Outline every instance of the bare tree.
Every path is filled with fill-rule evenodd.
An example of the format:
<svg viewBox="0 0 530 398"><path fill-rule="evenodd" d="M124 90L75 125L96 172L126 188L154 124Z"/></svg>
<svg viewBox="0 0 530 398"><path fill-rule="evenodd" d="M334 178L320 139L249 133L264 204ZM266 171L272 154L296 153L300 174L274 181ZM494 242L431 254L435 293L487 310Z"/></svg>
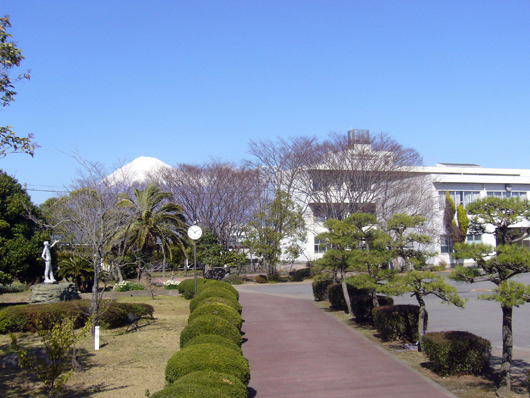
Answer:
<svg viewBox="0 0 530 398"><path fill-rule="evenodd" d="M105 271L111 271L110 267L117 265L117 260L121 255L120 249L125 246L115 238L124 235L120 233L127 224L130 214L117 207L117 194L124 191L124 186L109 181L105 178L106 174L101 165L87 162L77 154L72 156L78 161L82 168L80 177L74 183L68 195L55 198L46 204L46 216L54 235L60 237L62 245L66 245L73 254L88 261L92 264L94 276L90 314L92 318L92 328L97 325L104 290L98 285L102 275Z"/></svg>
<svg viewBox="0 0 530 398"><path fill-rule="evenodd" d="M270 140L258 141L251 140L249 144L249 153L256 159L248 161L248 164L260 171L261 176L260 180L265 182L265 187L273 194L279 190L287 193L293 198L298 197L300 203L302 175L306 170L308 165L315 163L321 158L322 152L322 146L319 146L317 137L304 137L303 136L286 139L279 137L276 142Z"/></svg>
<svg viewBox="0 0 530 398"><path fill-rule="evenodd" d="M240 238L243 226L247 225L251 218L258 208L258 191L259 171L248 166L238 166L217 160L212 160L206 164L200 165L180 164L178 168L166 169L159 174L158 183L166 190L172 193L175 201L183 207L185 216L189 222L199 221L202 226L217 236L221 245L226 250L233 248L236 241Z"/></svg>
<svg viewBox="0 0 530 398"><path fill-rule="evenodd" d="M309 199L309 204L315 216L341 220L354 213L370 213L376 215L378 219L383 221L390 218L393 214L402 213L425 216L433 213L433 198L432 183L421 171L422 157L413 149L404 147L385 134L371 135L366 131L359 133L351 131L348 137L332 133L327 141L322 143L318 151L320 162L306 166L301 176L306 195Z"/></svg>

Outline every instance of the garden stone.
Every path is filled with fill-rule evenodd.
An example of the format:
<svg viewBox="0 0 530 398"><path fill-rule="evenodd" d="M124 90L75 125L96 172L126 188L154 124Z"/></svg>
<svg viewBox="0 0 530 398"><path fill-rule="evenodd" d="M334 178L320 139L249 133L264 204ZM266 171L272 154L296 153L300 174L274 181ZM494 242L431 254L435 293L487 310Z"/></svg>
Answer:
<svg viewBox="0 0 530 398"><path fill-rule="evenodd" d="M53 284L40 284L31 286L30 288L32 292L30 298L30 303L35 304L56 303L64 301L74 300L80 298L75 283L64 282L63 283Z"/></svg>

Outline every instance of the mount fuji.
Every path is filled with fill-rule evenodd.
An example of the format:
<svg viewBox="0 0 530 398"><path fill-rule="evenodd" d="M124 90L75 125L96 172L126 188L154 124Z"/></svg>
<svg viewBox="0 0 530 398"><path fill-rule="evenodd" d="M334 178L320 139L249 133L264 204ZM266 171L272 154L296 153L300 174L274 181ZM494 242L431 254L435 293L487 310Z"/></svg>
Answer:
<svg viewBox="0 0 530 398"><path fill-rule="evenodd" d="M113 185L126 181L131 185L148 183L152 176L160 172L164 169L171 169L172 167L155 158L141 156L117 170L104 179Z"/></svg>

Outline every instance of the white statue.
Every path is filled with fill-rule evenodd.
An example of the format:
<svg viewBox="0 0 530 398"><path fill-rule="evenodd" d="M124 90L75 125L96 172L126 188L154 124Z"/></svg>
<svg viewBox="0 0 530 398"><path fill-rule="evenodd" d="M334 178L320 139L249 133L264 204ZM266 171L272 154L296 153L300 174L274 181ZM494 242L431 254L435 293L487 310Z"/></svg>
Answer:
<svg viewBox="0 0 530 398"><path fill-rule="evenodd" d="M47 241L44 242L44 248L41 256L45 261L45 268L44 279L45 277L44 283L52 283L56 282L53 275L51 262L52 258L50 250L55 244L59 242L58 240L55 240L53 244L49 246L49 242Z"/></svg>

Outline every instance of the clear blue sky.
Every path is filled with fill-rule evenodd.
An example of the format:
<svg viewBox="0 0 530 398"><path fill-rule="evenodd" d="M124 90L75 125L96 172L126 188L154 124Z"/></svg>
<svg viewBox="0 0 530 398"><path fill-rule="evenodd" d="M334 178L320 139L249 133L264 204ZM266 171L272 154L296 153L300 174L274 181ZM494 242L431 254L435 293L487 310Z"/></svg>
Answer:
<svg viewBox="0 0 530 398"><path fill-rule="evenodd" d="M428 166L437 162L474 163L487 167L529 168L530 114L530 1L288 1L60 0L2 0L0 14L9 14L14 28L10 30L26 58L22 67L32 69L31 81L18 83L16 102L0 111L0 126L11 125L20 136L32 132L41 147L33 159L26 155L11 155L0 161L0 167L32 189L60 189L74 178L77 164L65 154L77 149L86 160L101 162L109 167L142 156L155 157L169 164L206 162L211 156L233 162L247 157L248 140L307 135L325 136L331 131L345 133L352 127L387 133L401 143L419 150ZM39 204L54 193L31 191L31 197Z"/></svg>

